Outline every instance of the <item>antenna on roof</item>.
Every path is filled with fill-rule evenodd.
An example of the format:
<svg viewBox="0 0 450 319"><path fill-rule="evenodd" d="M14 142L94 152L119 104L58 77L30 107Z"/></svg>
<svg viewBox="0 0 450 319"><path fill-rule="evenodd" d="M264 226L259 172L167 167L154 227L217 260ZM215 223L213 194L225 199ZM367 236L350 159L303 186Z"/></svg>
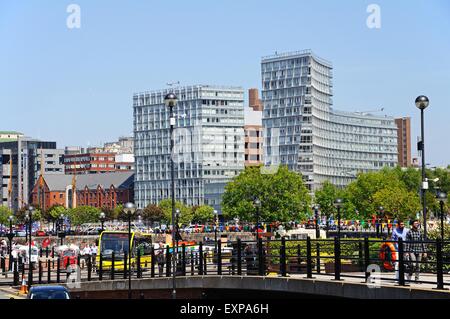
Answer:
<svg viewBox="0 0 450 319"><path fill-rule="evenodd" d="M176 82L170 82L166 83L166 85L171 87L175 85L180 85L180 82L178 81Z"/></svg>

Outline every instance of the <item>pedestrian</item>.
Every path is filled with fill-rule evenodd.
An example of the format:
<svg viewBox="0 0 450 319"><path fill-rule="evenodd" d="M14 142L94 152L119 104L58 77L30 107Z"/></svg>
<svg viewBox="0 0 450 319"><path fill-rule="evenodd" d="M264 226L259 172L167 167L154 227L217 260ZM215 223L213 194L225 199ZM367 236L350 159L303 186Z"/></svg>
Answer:
<svg viewBox="0 0 450 319"><path fill-rule="evenodd" d="M397 253L399 250L398 241L400 237L403 241L406 241L406 236L408 232L403 221L399 220L397 223L397 227L393 230L392 235L392 240L396 249ZM398 260L394 262L395 268L395 277L397 281L399 278L399 264Z"/></svg>
<svg viewBox="0 0 450 319"><path fill-rule="evenodd" d="M165 259L164 254L164 245L162 241L160 241L159 244L155 244L155 248L154 246L155 252L154 256L155 254L156 261L158 265L158 273L159 277L163 277Z"/></svg>
<svg viewBox="0 0 450 319"><path fill-rule="evenodd" d="M422 232L419 227L420 223L418 219L413 220L411 224L412 226L406 236L406 251L408 252L411 263L411 267L407 275L407 279L411 281L412 274L415 273L415 281L418 282L420 273L420 267L422 260L426 259L427 255L424 240L424 236Z"/></svg>

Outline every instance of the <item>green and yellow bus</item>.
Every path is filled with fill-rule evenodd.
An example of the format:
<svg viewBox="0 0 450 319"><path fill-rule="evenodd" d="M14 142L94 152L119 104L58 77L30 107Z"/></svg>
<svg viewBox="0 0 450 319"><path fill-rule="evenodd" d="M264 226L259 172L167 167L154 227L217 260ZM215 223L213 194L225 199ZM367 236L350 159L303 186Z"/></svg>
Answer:
<svg viewBox="0 0 450 319"><path fill-rule="evenodd" d="M140 251L140 258L141 268L150 267L151 263L151 256L152 242L150 234L144 234L133 232L131 232L131 244L129 241L128 232L124 231L103 231L99 237L99 252L96 257L97 271L100 266L100 252L102 255L102 270L111 270L112 264L112 254L114 251L114 271L124 271L124 258L127 253L127 258L131 247L131 270L136 269L137 259L137 252ZM127 267L129 267L128 260L127 261Z"/></svg>

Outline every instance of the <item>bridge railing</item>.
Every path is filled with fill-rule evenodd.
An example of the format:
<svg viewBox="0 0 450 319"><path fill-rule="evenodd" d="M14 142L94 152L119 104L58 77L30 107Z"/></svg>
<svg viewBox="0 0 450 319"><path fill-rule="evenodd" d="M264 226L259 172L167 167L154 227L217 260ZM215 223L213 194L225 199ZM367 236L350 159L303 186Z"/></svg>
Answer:
<svg viewBox="0 0 450 319"><path fill-rule="evenodd" d="M173 248L168 246L143 252L139 250L133 252L131 266L127 254L119 254L79 257L75 259L52 258L48 251L40 253L40 258L32 267L32 284L61 283L72 280L75 272L79 272L78 280L84 281L125 279L131 274L132 278L146 278L169 277L173 275L173 262L175 262L176 276L201 276L216 275L239 276L271 276L332 279L337 280L355 280L369 284L391 284L403 286L414 284L427 284L438 289L446 289L450 284L450 241L432 240L410 242L374 239L349 239L336 237L328 239L280 239L276 240L262 239L247 241L239 240L225 243L219 240L214 244L183 245ZM1 264L3 276L12 273L10 284L18 285L23 279L27 280L30 271L26 262L20 258L13 259L11 263L7 263L4 255Z"/></svg>

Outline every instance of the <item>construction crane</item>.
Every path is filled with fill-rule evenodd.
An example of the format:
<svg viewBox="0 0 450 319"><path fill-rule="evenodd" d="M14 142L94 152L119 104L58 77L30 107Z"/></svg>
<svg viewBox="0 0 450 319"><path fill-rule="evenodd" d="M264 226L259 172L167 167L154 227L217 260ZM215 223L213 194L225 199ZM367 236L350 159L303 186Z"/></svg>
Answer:
<svg viewBox="0 0 450 319"><path fill-rule="evenodd" d="M384 111L384 107L381 107L383 108L372 110L362 111L358 111L354 112L362 115L367 115L371 113L377 113L382 112Z"/></svg>

